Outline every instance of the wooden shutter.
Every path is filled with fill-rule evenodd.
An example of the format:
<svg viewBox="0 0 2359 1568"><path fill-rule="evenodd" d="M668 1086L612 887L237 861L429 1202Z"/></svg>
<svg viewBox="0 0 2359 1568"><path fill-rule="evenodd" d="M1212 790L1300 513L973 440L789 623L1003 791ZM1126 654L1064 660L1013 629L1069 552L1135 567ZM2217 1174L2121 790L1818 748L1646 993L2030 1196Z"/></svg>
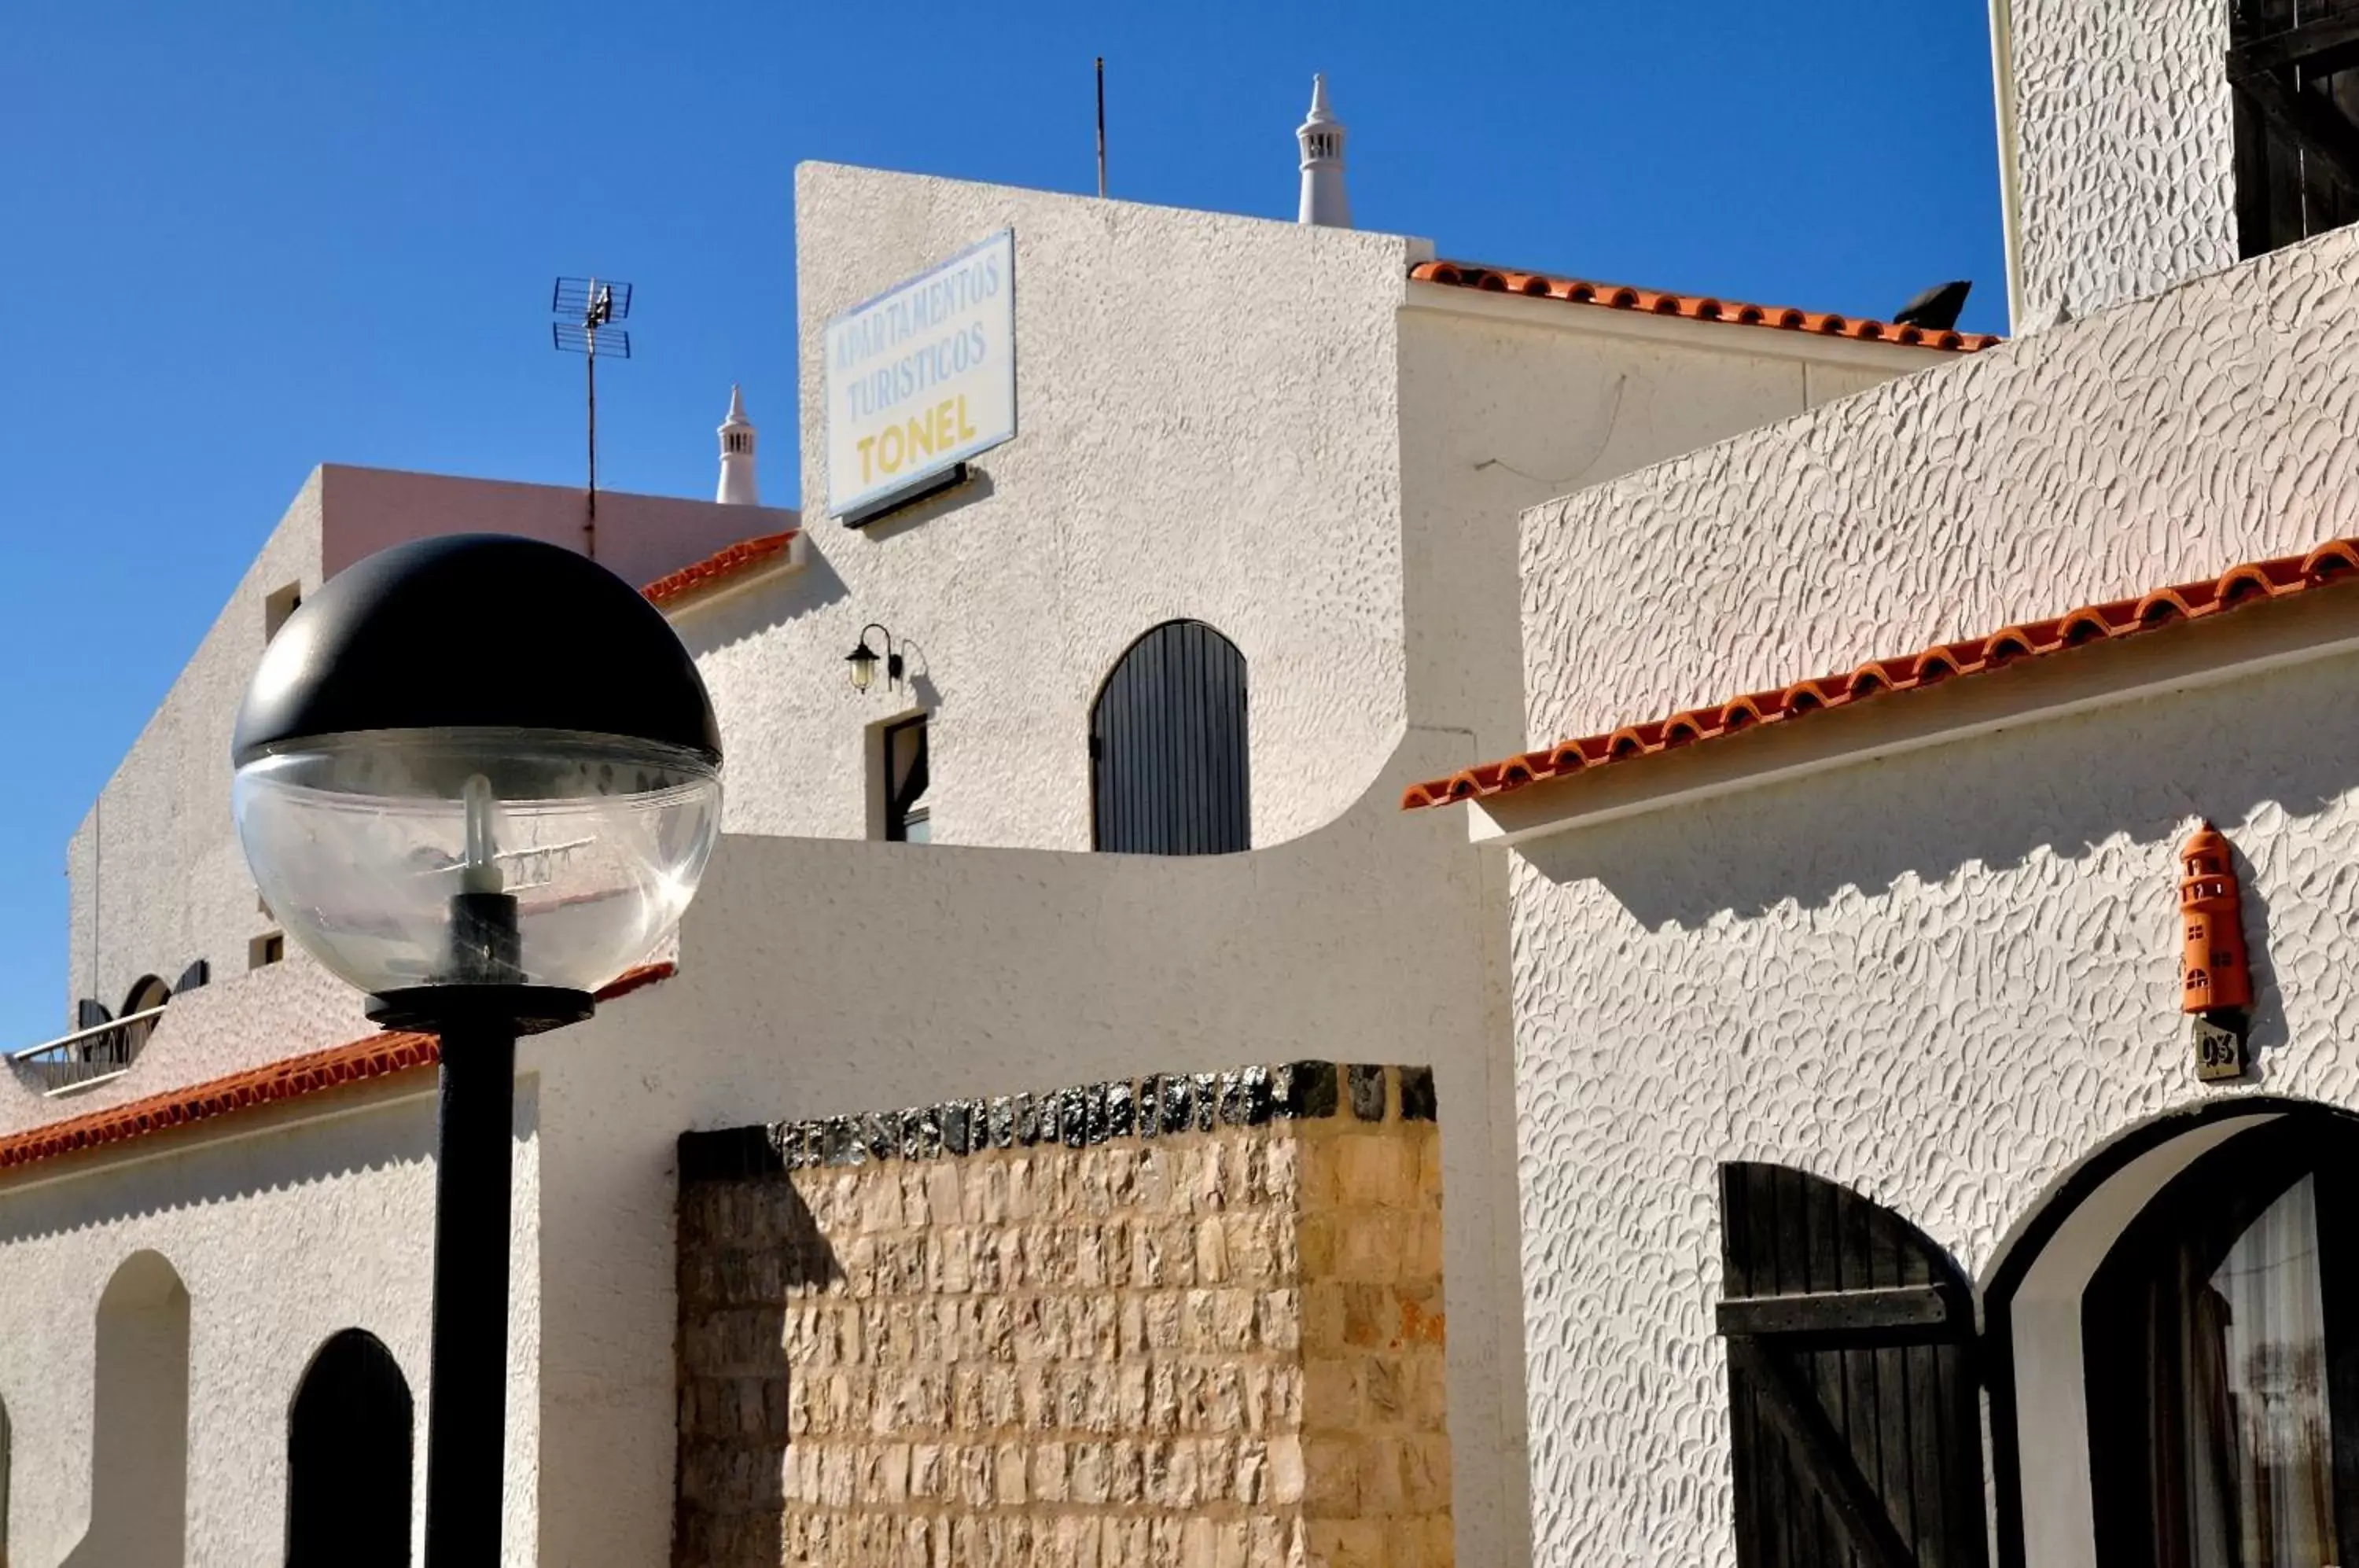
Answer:
<svg viewBox="0 0 2359 1568"><path fill-rule="evenodd" d="M1201 622L1174 621L1157 626L1133 644L1108 677L1091 711L1094 846L1101 851L1171 855L1232 853L1250 847L1250 827L1245 663L1242 653L1221 633Z"/></svg>
<svg viewBox="0 0 2359 1568"><path fill-rule="evenodd" d="M2238 226L2241 255L2251 257L2359 219L2359 0L2234 0L2226 71L2234 92Z"/></svg>
<svg viewBox="0 0 2359 1568"><path fill-rule="evenodd" d="M1723 1286L1718 1328L1727 1340L1737 1561L1745 1568L1983 1568L1987 1557L1972 1286L1941 1249L1900 1216L1833 1182L1773 1164L1734 1163L1722 1166Z"/></svg>

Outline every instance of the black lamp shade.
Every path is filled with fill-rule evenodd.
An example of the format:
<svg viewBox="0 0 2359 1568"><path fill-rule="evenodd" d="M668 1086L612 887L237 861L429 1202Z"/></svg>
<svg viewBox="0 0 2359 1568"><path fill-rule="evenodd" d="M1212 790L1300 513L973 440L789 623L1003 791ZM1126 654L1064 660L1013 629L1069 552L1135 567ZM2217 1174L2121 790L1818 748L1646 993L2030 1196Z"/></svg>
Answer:
<svg viewBox="0 0 2359 1568"><path fill-rule="evenodd" d="M464 533L413 541L373 554L338 574L294 612L269 644L247 691L233 736L233 761L240 768L276 746L305 738L386 730L524 729L617 736L679 748L721 762L720 734L711 701L693 660L658 609L607 568L558 545L515 536Z"/></svg>

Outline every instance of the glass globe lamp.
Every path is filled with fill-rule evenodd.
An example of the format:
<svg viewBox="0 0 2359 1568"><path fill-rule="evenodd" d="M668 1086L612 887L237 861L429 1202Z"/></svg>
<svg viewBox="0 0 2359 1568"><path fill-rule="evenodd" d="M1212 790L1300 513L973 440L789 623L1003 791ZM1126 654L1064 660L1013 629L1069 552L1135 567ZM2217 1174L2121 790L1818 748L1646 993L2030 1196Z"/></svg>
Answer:
<svg viewBox="0 0 2359 1568"><path fill-rule="evenodd" d="M701 677L661 614L607 570L554 544L474 534L397 545L342 572L292 615L266 650L237 724L232 801L242 844L262 895L292 938L340 977L372 995L372 1017L403 1027L427 1027L451 1009L509 1006L525 1031L587 1015L587 996L657 950L677 928L718 835L722 793L718 734Z"/></svg>

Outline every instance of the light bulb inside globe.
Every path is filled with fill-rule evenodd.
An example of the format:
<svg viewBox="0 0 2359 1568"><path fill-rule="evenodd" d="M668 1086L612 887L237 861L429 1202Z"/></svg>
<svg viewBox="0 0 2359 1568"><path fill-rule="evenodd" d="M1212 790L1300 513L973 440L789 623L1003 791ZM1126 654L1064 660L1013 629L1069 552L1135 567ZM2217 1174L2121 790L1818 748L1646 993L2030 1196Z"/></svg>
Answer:
<svg viewBox="0 0 2359 1568"><path fill-rule="evenodd" d="M867 643L864 635L853 652L846 657L853 686L856 691L866 692L872 682L878 657Z"/></svg>
<svg viewBox="0 0 2359 1568"><path fill-rule="evenodd" d="M651 742L562 731L458 729L376 731L310 737L272 747L236 770L232 799L241 840L265 899L298 942L350 984L377 994L424 986L517 985L592 991L647 957L672 932L695 889L718 833L723 789L717 765L700 754Z"/></svg>

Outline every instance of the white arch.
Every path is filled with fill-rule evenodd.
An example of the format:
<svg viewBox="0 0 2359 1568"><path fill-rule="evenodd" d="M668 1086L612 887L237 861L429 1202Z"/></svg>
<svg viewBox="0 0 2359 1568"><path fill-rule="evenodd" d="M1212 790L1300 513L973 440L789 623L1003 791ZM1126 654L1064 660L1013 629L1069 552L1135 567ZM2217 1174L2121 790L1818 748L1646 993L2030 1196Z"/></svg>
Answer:
<svg viewBox="0 0 2359 1568"><path fill-rule="evenodd" d="M64 1562L64 1568L180 1568L185 1554L190 1393L190 1297L176 1270L158 1252L141 1251L125 1259L111 1279L97 1306L91 1523L87 1534Z"/></svg>

